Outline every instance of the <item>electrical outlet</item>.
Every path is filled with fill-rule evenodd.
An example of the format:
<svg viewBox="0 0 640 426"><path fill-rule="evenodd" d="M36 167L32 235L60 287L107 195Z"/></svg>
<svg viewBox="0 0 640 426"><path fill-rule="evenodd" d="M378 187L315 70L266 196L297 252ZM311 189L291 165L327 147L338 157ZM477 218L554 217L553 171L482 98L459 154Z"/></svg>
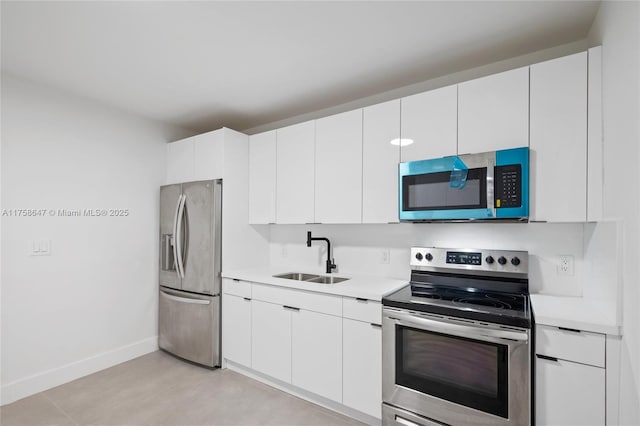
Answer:
<svg viewBox="0 0 640 426"><path fill-rule="evenodd" d="M390 250L388 249L381 249L380 252L380 263L383 264L389 264L390 260Z"/></svg>
<svg viewBox="0 0 640 426"><path fill-rule="evenodd" d="M574 274L574 257L571 255L560 255L558 261L557 271L558 275L573 276Z"/></svg>
<svg viewBox="0 0 640 426"><path fill-rule="evenodd" d="M281 248L281 257L284 258L288 257L288 251L287 246L283 244Z"/></svg>

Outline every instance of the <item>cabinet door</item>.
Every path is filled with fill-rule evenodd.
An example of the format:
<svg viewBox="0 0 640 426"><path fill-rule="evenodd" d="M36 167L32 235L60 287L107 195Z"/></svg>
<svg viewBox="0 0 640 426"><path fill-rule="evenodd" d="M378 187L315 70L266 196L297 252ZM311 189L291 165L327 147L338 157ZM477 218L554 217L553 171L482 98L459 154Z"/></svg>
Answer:
<svg viewBox="0 0 640 426"><path fill-rule="evenodd" d="M292 361L291 376L293 384L312 392L338 402L342 402L342 318L334 316L303 310L292 313Z"/></svg>
<svg viewBox="0 0 640 426"><path fill-rule="evenodd" d="M276 222L276 145L277 141L276 130L249 136L249 224L267 224Z"/></svg>
<svg viewBox="0 0 640 426"><path fill-rule="evenodd" d="M263 373L285 382L291 383L291 312L280 305L255 300L251 300L252 314L251 318L252 328L251 348L252 358L252 368Z"/></svg>
<svg viewBox="0 0 640 426"><path fill-rule="evenodd" d="M321 223L361 223L362 219L362 109L358 109L316 120L315 221Z"/></svg>
<svg viewBox="0 0 640 426"><path fill-rule="evenodd" d="M362 189L362 223L383 223L398 222L398 165L400 154L400 145L390 143L400 138L400 99L364 108L363 112Z"/></svg>
<svg viewBox="0 0 640 426"><path fill-rule="evenodd" d="M602 83L602 45L588 49L588 134L587 139L588 145L587 160L588 158L587 171L587 203L587 221L601 221L603 217L603 148Z"/></svg>
<svg viewBox="0 0 640 426"><path fill-rule="evenodd" d="M195 137L167 144L166 177L165 183L169 184L193 181L195 176L194 171L194 147Z"/></svg>
<svg viewBox="0 0 640 426"><path fill-rule="evenodd" d="M587 112L587 52L577 54L537 64L531 66L531 137L530 141L531 155L531 192L532 220L562 222L582 222L586 220Z"/></svg>
<svg viewBox="0 0 640 426"><path fill-rule="evenodd" d="M377 418L381 418L382 391L381 328L365 322L343 319L343 404Z"/></svg>
<svg viewBox="0 0 640 426"><path fill-rule="evenodd" d="M315 121L309 121L277 130L277 167L276 190L276 222L284 224L301 224L314 222L314 190L315 144Z"/></svg>
<svg viewBox="0 0 640 426"><path fill-rule="evenodd" d="M541 426L600 425L605 425L605 369L562 360L556 361L536 358L536 424Z"/></svg>
<svg viewBox="0 0 640 426"><path fill-rule="evenodd" d="M457 86L454 85L406 97L401 99L401 137L403 141L401 148L401 161L404 162L456 155L457 143ZM406 145L406 139L412 140L411 144Z"/></svg>
<svg viewBox="0 0 640 426"><path fill-rule="evenodd" d="M223 178L224 172L224 135L223 130L218 130L199 135L194 138L194 178L191 180L207 180Z"/></svg>
<svg viewBox="0 0 640 426"><path fill-rule="evenodd" d="M224 358L251 368L251 299L227 294L222 295L222 337Z"/></svg>
<svg viewBox="0 0 640 426"><path fill-rule="evenodd" d="M458 127L458 154L476 153L518 147L525 147L529 145L529 68L526 67L496 74L462 83L458 85L459 118Z"/></svg>

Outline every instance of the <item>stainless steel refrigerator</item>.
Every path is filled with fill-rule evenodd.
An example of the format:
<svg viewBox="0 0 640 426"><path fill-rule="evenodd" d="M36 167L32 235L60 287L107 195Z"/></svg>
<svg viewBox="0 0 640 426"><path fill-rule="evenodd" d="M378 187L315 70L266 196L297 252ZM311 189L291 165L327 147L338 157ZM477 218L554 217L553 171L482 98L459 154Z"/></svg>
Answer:
<svg viewBox="0 0 640 426"><path fill-rule="evenodd" d="M220 366L220 330L221 248L222 180L212 180L169 185L160 188L160 233L159 310L158 343L160 348L186 360L211 367Z"/></svg>

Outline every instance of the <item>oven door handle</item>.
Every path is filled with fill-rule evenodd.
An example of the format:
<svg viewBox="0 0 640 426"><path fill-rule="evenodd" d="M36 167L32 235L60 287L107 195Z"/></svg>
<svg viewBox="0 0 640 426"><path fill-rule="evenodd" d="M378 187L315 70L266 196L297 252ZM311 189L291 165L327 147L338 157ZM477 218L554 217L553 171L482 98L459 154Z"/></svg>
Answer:
<svg viewBox="0 0 640 426"><path fill-rule="evenodd" d="M527 332L520 332L513 330L502 330L488 329L480 327L475 327L471 325L462 325L424 318L418 317L412 315L399 312L392 313L385 316L399 325L446 333L462 337L472 338L476 339L484 337L526 342L529 338Z"/></svg>

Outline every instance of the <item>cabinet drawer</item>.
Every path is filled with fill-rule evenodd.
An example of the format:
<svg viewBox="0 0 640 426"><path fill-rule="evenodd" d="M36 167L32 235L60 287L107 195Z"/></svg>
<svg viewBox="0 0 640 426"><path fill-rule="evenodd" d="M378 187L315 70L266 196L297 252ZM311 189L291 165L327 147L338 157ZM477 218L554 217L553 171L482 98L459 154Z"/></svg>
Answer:
<svg viewBox="0 0 640 426"><path fill-rule="evenodd" d="M224 294L228 294L243 297L251 298L251 283L244 281L228 278L224 278L223 283L222 290Z"/></svg>
<svg viewBox="0 0 640 426"><path fill-rule="evenodd" d="M260 284L253 284L252 295L253 299L307 310L337 316L342 316L342 298L339 296L328 295L305 291Z"/></svg>
<svg viewBox="0 0 640 426"><path fill-rule="evenodd" d="M535 398L536 424L540 426L568 426L605 425L605 394L606 380L605 369L567 361L555 361L536 358L536 381Z"/></svg>
<svg viewBox="0 0 640 426"><path fill-rule="evenodd" d="M381 303L372 300L343 297L343 317L362 321L377 324L381 324L381 318L382 312Z"/></svg>
<svg viewBox="0 0 640 426"><path fill-rule="evenodd" d="M541 325L536 326L536 353L538 354L605 368L605 335L601 334L582 331L575 331Z"/></svg>

